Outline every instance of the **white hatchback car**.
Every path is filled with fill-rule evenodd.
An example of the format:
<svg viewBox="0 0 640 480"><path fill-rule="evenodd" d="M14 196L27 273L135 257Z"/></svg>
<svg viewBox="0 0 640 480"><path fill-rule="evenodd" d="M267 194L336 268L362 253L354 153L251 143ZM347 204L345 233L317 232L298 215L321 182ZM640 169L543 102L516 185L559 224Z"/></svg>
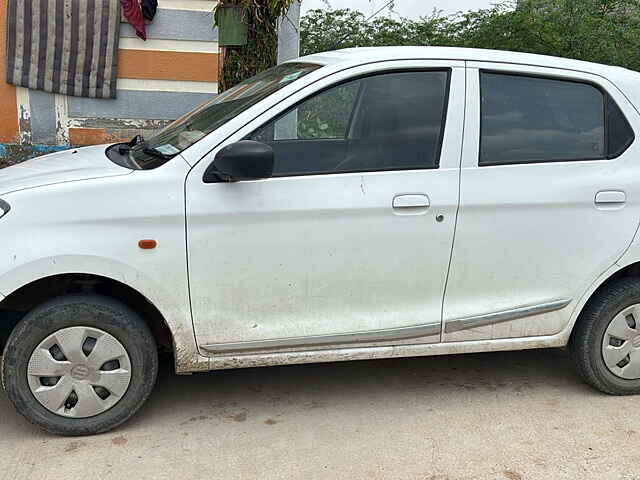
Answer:
<svg viewBox="0 0 640 480"><path fill-rule="evenodd" d="M581 375L590 385L610 394L640 393L640 208L640 112L640 74L620 68L521 53L428 47L355 48L308 56L275 67L212 99L150 139L52 154L0 171L0 309L20 315L4 348L2 378L8 396L21 414L47 431L71 436L108 431L130 418L148 397L156 380L158 346L173 352L177 373L255 366L569 346Z"/></svg>

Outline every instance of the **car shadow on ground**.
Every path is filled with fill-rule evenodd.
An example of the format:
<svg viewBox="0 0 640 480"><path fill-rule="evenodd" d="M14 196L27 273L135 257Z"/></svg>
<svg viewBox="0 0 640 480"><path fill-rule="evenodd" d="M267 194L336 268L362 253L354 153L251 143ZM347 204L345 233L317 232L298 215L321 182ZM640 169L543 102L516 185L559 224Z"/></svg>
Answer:
<svg viewBox="0 0 640 480"><path fill-rule="evenodd" d="M174 374L171 358L162 358L158 382L148 404L128 423L127 428L143 428L156 422L186 423L212 419L241 423L249 416L259 416L268 425L276 422L290 410L322 410L329 414L334 408L343 412L364 405L374 409L378 402L413 408L439 408L454 398L472 403L485 401L504 394L510 398L551 390L561 396L580 394L599 395L583 383L576 374L566 352L558 349L520 351L330 363L229 370L180 376ZM0 405L4 425L15 428L30 428L12 409L3 391L0 395Z"/></svg>
<svg viewBox="0 0 640 480"><path fill-rule="evenodd" d="M364 402L372 406L379 402L395 402L399 404L419 399L419 404L440 404L450 398L463 396L471 401L503 394L519 396L550 389L569 395L579 393L598 394L582 382L575 371L567 353L558 349L423 357L270 367L220 371L183 376L174 375L172 363L165 359L162 363L158 384L150 402L134 421L145 423L156 417L163 417L166 409L185 409L197 417L208 414L238 421L250 412L268 414L293 407L309 410L321 408L327 410L356 408Z"/></svg>

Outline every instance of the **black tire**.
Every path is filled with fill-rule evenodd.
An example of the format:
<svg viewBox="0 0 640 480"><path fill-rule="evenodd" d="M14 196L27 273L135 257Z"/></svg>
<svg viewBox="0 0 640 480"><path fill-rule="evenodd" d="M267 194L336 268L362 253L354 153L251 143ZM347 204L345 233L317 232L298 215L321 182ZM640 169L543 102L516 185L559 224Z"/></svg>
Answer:
<svg viewBox="0 0 640 480"><path fill-rule="evenodd" d="M605 364L602 354L602 343L605 332L609 324L616 315L624 309L634 304L640 304L640 279L634 278L625 278L615 282L597 293L590 300L578 320L573 332L569 347L570 353L578 372L585 382L600 391L612 395L634 395L640 393L640 379L634 380L621 378L613 374Z"/></svg>
<svg viewBox="0 0 640 480"><path fill-rule="evenodd" d="M149 397L157 379L158 361L156 342L147 325L136 313L126 306L110 298L92 294L77 294L60 297L44 303L27 314L14 329L5 347L2 359L2 384L9 398L19 413L32 423L53 434L69 436L91 435L108 431L120 425L133 416ZM131 365L131 377L129 385L119 401L108 410L88 418L72 418L59 415L45 408L34 396L29 385L27 371L29 360L33 351L48 336L62 328L84 326L99 329L115 337L127 351Z"/></svg>

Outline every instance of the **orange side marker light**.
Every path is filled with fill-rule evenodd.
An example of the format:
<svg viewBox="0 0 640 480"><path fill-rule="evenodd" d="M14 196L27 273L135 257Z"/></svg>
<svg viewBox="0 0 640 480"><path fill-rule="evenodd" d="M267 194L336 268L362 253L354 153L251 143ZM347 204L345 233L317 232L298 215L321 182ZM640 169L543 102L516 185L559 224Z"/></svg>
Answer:
<svg viewBox="0 0 640 480"><path fill-rule="evenodd" d="M139 248L144 249L152 249L156 248L157 244L156 240L150 239L143 239L138 242L138 244Z"/></svg>

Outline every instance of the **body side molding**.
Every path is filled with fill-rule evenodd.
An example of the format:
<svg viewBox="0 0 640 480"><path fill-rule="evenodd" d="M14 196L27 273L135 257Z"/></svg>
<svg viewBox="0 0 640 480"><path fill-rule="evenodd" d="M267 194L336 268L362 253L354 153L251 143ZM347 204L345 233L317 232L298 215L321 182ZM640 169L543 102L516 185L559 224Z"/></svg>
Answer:
<svg viewBox="0 0 640 480"><path fill-rule="evenodd" d="M397 328L374 330L350 333L321 335L304 337L295 337L239 342L233 342L205 345L200 348L210 353L235 352L242 352L259 350L293 348L307 346L316 346L340 344L372 343L415 338L439 335L441 331L441 322Z"/></svg>
<svg viewBox="0 0 640 480"><path fill-rule="evenodd" d="M559 299L535 305L524 306L502 311L446 321L444 331L446 333L451 333L463 330L506 322L530 316L556 311L564 308L572 301L569 299Z"/></svg>
<svg viewBox="0 0 640 480"><path fill-rule="evenodd" d="M439 335L441 331L441 323L434 323L404 327L338 334L332 334L303 337L295 337L261 340L211 344L200 347L208 353L246 353L251 351L272 350L313 346L371 343L418 338ZM519 307L507 310L453 320L446 322L444 332L451 333L463 330L500 323L549 312L559 310L567 306L572 301L569 299L561 299L534 305Z"/></svg>

